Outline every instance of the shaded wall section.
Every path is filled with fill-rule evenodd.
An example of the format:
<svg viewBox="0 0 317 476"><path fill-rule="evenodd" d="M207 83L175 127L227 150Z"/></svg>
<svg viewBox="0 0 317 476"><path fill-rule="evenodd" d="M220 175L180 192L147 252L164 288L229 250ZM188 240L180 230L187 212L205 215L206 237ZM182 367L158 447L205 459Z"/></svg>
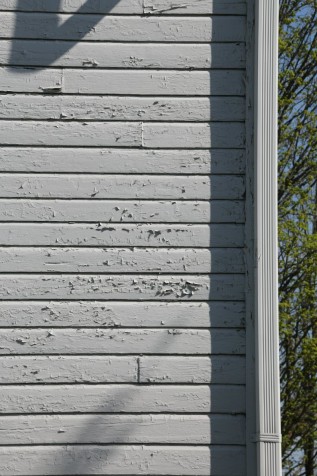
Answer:
<svg viewBox="0 0 317 476"><path fill-rule="evenodd" d="M237 0L172 0L87 0L1 0L0 5L0 144L0 327L0 390L1 396L0 475L181 475L244 476L245 472L245 275L244 263L245 135L245 3Z"/></svg>

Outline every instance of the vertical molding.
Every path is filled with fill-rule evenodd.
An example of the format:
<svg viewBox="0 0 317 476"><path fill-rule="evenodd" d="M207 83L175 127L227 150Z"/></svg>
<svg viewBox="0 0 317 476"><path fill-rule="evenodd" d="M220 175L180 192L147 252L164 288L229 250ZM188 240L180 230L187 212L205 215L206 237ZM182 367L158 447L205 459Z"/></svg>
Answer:
<svg viewBox="0 0 317 476"><path fill-rule="evenodd" d="M280 398L279 391L279 345L278 314L278 274L277 251L277 101L278 63L278 0L255 0L255 115L254 119L255 145L255 273L255 358L256 390L256 428L255 441L257 449L257 476L281 476Z"/></svg>

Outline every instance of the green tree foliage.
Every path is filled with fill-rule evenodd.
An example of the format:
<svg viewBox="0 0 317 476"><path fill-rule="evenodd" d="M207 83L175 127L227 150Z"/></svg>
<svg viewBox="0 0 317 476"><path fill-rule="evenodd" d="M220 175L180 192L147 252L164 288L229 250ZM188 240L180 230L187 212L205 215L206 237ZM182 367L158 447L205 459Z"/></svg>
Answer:
<svg viewBox="0 0 317 476"><path fill-rule="evenodd" d="M280 294L281 378L283 452L283 460L286 476L312 476L317 475L317 273L317 75L317 0L280 0L280 66L279 89L279 190Z"/></svg>

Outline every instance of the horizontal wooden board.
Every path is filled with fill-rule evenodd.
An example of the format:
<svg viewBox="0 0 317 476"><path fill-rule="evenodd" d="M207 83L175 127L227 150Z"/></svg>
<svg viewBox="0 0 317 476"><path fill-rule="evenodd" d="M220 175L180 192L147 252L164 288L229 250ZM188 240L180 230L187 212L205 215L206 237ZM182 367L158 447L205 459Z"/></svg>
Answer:
<svg viewBox="0 0 317 476"><path fill-rule="evenodd" d="M160 275L63 275L34 275L24 275L0 274L0 300L15 300L19 299L40 300L46 299L77 300L138 300L142 301L149 300L168 301L183 300L187 301L218 300L244 300L245 294L244 275L235 274L193 275L164 276Z"/></svg>
<svg viewBox="0 0 317 476"><path fill-rule="evenodd" d="M23 68L11 68L0 67L0 92L7 93L15 92L32 93L43 93L43 91L61 91L62 85L62 70L55 69L49 70L45 69Z"/></svg>
<svg viewBox="0 0 317 476"><path fill-rule="evenodd" d="M144 0L143 4L144 8L143 13L146 14L152 15L172 14L170 15L185 14L197 15L202 14L211 14L232 13L241 14L246 13L246 8L245 1L241 0L196 0L185 2L181 0Z"/></svg>
<svg viewBox="0 0 317 476"><path fill-rule="evenodd" d="M199 225L179 225L119 224L100 223L94 224L52 224L48 223L42 224L13 223L9 224L0 223L0 246L24 246L83 247L128 246L139 247L202 247L244 247L244 226L227 224Z"/></svg>
<svg viewBox="0 0 317 476"><path fill-rule="evenodd" d="M214 384L237 385L245 384L245 356L224 356L218 355L209 357L189 356L162 356L158 357L148 356L138 358L131 356L46 356L40 355L30 356L0 356L0 384L72 384L127 383L160 384Z"/></svg>
<svg viewBox="0 0 317 476"><path fill-rule="evenodd" d="M53 0L1 0L0 10L7 11L55 12L74 13L117 14L169 14L173 15L184 14L196 15L207 14L242 14L246 13L246 5L244 0L192 0L186 4L183 0L145 0L145 3L141 0L109 0L105 3L98 0L60 0L58 4Z"/></svg>
<svg viewBox="0 0 317 476"><path fill-rule="evenodd" d="M0 355L21 354L61 354L65 355L82 354L175 354L244 354L245 350L245 337L243 329L216 329L210 330L167 329L48 329L0 329Z"/></svg>
<svg viewBox="0 0 317 476"><path fill-rule="evenodd" d="M157 415L153 414L145 415L99 415L37 415L1 416L0 444L81 444L108 444L117 443L122 444L137 443L153 444L157 443L172 444L219 444L229 445L245 443L245 417L240 415Z"/></svg>
<svg viewBox="0 0 317 476"><path fill-rule="evenodd" d="M78 67L98 68L177 69L241 68L245 68L245 48L244 43L216 43L212 44L178 43L113 43L60 41L16 39L12 41L6 40L0 40L0 65L48 67L50 66L67 68Z"/></svg>
<svg viewBox="0 0 317 476"><path fill-rule="evenodd" d="M242 249L229 248L225 249L220 248L212 249L192 249L182 248L178 249L132 248L43 248L24 247L20 248L0 248L0 272L13 273L35 272L42 273L130 273L198 273L244 273L244 253Z"/></svg>
<svg viewBox="0 0 317 476"><path fill-rule="evenodd" d="M6 145L69 145L84 146L88 145L93 146L104 145L109 146L142 147L142 124L137 122L102 122L94 123L76 122L72 123L60 122L45 122L21 121L17 122L9 121L1 121L0 142Z"/></svg>
<svg viewBox="0 0 317 476"><path fill-rule="evenodd" d="M139 475L154 476L158 474L168 476L209 476L211 472L215 476L244 476L246 469L245 463L246 457L245 448L241 446L151 446L145 445L123 446L71 445L63 446L57 445L53 446L5 447L0 448L0 471L3 476L54 476L94 475L99 474L107 476L130 474L130 476Z"/></svg>
<svg viewBox="0 0 317 476"><path fill-rule="evenodd" d="M206 174L210 173L217 174L243 174L245 170L245 151L234 149L192 150L159 150L107 148L64 148L0 147L1 157L1 171L48 173L52 172L71 173L135 173L167 174L171 173L180 174ZM31 97L35 99L36 95Z"/></svg>
<svg viewBox="0 0 317 476"><path fill-rule="evenodd" d="M49 383L51 384L64 383L137 383L138 379L138 362L136 357L131 356L127 357L115 356L62 356L32 356L21 356L0 357L0 384L4 385L9 384L26 384ZM202 377L200 383L206 383ZM205 368L208 365L206 361Z"/></svg>
<svg viewBox="0 0 317 476"><path fill-rule="evenodd" d="M116 94L127 95L188 96L200 96L217 95L244 96L245 92L245 88L244 75L243 71L228 70L202 71L144 71L140 70L136 71L130 70L93 70L65 69L63 76L63 81L62 92L70 94Z"/></svg>
<svg viewBox="0 0 317 476"><path fill-rule="evenodd" d="M202 96L215 95L244 96L245 92L244 72L238 70L188 71L179 71L113 70L67 69L63 71L59 69L45 70L36 68L13 67L9 68L1 67L0 72L0 92L9 93L7 92L23 93L27 92L53 94L65 93L78 95L82 94L97 95L103 94L107 95L174 96Z"/></svg>
<svg viewBox="0 0 317 476"><path fill-rule="evenodd" d="M172 385L103 385L79 385L10 385L1 387L0 414L69 413L147 413L169 412L188 413L241 413L245 412L245 387L240 385L182 385L178 386Z"/></svg>
<svg viewBox="0 0 317 476"><path fill-rule="evenodd" d="M156 148L167 147L176 148L180 147L189 148L208 148L212 147L217 148L245 148L245 127L244 123L215 122L210 124L200 123L175 123L171 124L155 123L144 123L143 128L142 143L145 148Z"/></svg>
<svg viewBox="0 0 317 476"><path fill-rule="evenodd" d="M245 327L245 307L243 302L181 303L147 302L149 303L135 302L124 303L116 302L74 302L58 302L50 301L36 302L11 301L7 302L0 302L0 327L117 327L175 327L179 328L194 327L200 328L219 327Z"/></svg>
<svg viewBox="0 0 317 476"><path fill-rule="evenodd" d="M48 200L0 199L0 221L33 222L72 222L139 223L146 222L155 223L159 222L172 223L243 223L245 219L244 206L244 201L216 200L211 202L205 201L129 201L77 200Z"/></svg>
<svg viewBox="0 0 317 476"><path fill-rule="evenodd" d="M73 146L101 146L118 147L173 148L185 147L190 149L216 147L214 148L243 148L245 141L245 128L243 123L216 122L212 123L152 123L130 122L49 122L27 121L1 121L0 142L4 145Z"/></svg>
<svg viewBox="0 0 317 476"><path fill-rule="evenodd" d="M119 121L181 121L191 121L195 122L206 121L243 121L245 117L245 99L241 97L220 97L214 96L210 98L192 97L193 98L153 97L91 96L80 96L76 97L59 95L7 95L0 95L0 118L6 119L59 120L70 121L74 120Z"/></svg>
<svg viewBox="0 0 317 476"><path fill-rule="evenodd" d="M52 175L12 174L0 174L0 198L28 198L33 197L37 198L86 199L153 199L187 199L191 200L201 199L205 200L214 199L243 199L245 191L244 178L236 175L224 175L208 176L200 175L190 176L182 175L178 176L168 175L99 175L69 174L65 175L57 174Z"/></svg>
<svg viewBox="0 0 317 476"><path fill-rule="evenodd" d="M198 357L174 357L148 356L140 358L140 364L139 373L141 382L149 384L188 383L203 383L232 384L244 384L246 380L245 373L245 358L241 356L234 356Z"/></svg>
<svg viewBox="0 0 317 476"><path fill-rule="evenodd" d="M212 41L223 42L235 42L244 41L246 28L245 18L241 16L189 17L167 17L160 18L153 16L108 16L92 14L79 15L39 13L34 12L17 14L13 13L0 13L0 38L48 39L86 41L100 41L143 42L145 38L150 42L208 42Z"/></svg>

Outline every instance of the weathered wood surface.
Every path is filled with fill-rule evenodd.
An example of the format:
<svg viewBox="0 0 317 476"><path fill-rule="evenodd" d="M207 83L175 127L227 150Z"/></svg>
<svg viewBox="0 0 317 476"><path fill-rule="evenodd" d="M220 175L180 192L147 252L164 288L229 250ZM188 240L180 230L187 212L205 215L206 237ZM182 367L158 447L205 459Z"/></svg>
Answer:
<svg viewBox="0 0 317 476"><path fill-rule="evenodd" d="M116 275L93 275L75 274L71 275L51 274L22 274L18 275L10 274L0 274L0 300L16 300L20 299L39 300L47 299L74 300L142 300L172 301L183 300L187 301L220 300L244 300L245 292L245 280L243 274L183 275Z"/></svg>
<svg viewBox="0 0 317 476"><path fill-rule="evenodd" d="M140 475L149 476L153 475L178 476L186 474L186 476L208 476L212 474L216 476L245 476L245 462L246 456L244 447L240 446L169 446L163 445L157 446L139 445L129 446L121 445L117 446L113 445L102 446L94 445L69 445L65 446L57 445L55 446L0 447L0 471L3 476L57 476L65 476L101 474L108 476L128 474L132 476Z"/></svg>
<svg viewBox="0 0 317 476"><path fill-rule="evenodd" d="M81 42L41 40L21 40L15 39L14 41L0 40L0 65L54 67L110 68L175 69L244 68L245 64L245 48L243 43L214 43L212 47L208 44L176 43L117 43Z"/></svg>
<svg viewBox="0 0 317 476"><path fill-rule="evenodd" d="M108 303L94 301L90 302L61 302L49 301L35 302L11 301L9 302L0 302L0 327L102 327L145 327L163 327L181 328L192 327L201 328L230 327L243 328L245 324L245 307L243 302L181 303L155 302L106 302Z"/></svg>
<svg viewBox="0 0 317 476"><path fill-rule="evenodd" d="M83 15L74 15L64 14L56 15L32 12L16 14L12 13L0 13L0 38L48 39L86 41L96 41L143 42L145 38L150 42L210 42L211 40L219 42L240 42L245 40L245 20L244 16L184 17L170 17L166 16L162 18L143 16L109 16L89 14Z"/></svg>
<svg viewBox="0 0 317 476"><path fill-rule="evenodd" d="M171 124L132 122L49 122L28 121L1 121L0 142L4 145L75 146L143 147L148 148L177 148L182 147L190 149L215 147L220 148L232 147L242 149L245 141L245 131L243 123L226 123L220 122L210 123L175 123Z"/></svg>
<svg viewBox="0 0 317 476"><path fill-rule="evenodd" d="M187 247L191 248L210 247L232 248L244 246L244 226L240 224L186 225L179 224L164 225L158 224L154 225L144 224L110 224L106 223L86 224L53 224L49 223L41 224L34 223L30 224L8 223L0 223L0 246L41 246L64 247L102 247L113 246L122 247L126 246L139 247Z"/></svg>
<svg viewBox="0 0 317 476"><path fill-rule="evenodd" d="M139 383L155 385L160 384L208 384L241 385L245 384L245 357L240 355L230 356L224 356L218 355L209 357L195 356L146 356L142 357L132 356L56 356L31 355L27 356L0 356L0 381L1 385L12 384L69 384L132 383Z"/></svg>
<svg viewBox="0 0 317 476"><path fill-rule="evenodd" d="M217 175L212 177L201 175L195 176L151 175L94 175L86 176L82 174L75 175L71 174L64 175L58 174L50 175L46 174L41 176L28 174L0 174L0 198L28 198L32 197L39 198L88 199L92 198L99 199L174 199L201 199L205 200L214 199L242 199L245 192L244 178L236 175Z"/></svg>
<svg viewBox="0 0 317 476"><path fill-rule="evenodd" d="M65 69L55 69L49 70L45 69L20 67L12 68L0 67L0 92L55 94L62 93L77 95L85 94L92 95L110 95L171 96L206 96L210 95L235 96L244 96L245 92L244 72L237 70L189 71L165 71L127 70Z"/></svg>
<svg viewBox="0 0 317 476"><path fill-rule="evenodd" d="M171 15L186 14L193 15L216 14L246 14L246 2L242 0L191 0L191 2L185 2L181 0L108 0L106 3L99 0L62 0L57 4L55 0L22 0L1 0L0 6L0 10L7 11L55 12L88 14L92 13L99 14L144 14Z"/></svg>
<svg viewBox="0 0 317 476"><path fill-rule="evenodd" d="M160 222L167 223L187 223L191 224L200 223L245 223L244 201L221 200L209 201L143 201L137 200L131 201L92 200L50 200L0 199L0 221L17 222L69 222L126 223L156 223Z"/></svg>
<svg viewBox="0 0 317 476"><path fill-rule="evenodd" d="M245 417L238 415L168 415L164 414L158 415L153 414L143 415L37 415L1 416L0 444L71 444L75 443L88 444L107 444L118 443L123 444L136 443L153 444L157 443L170 444L219 444L223 445L240 444L245 441Z"/></svg>
<svg viewBox="0 0 317 476"><path fill-rule="evenodd" d="M79 120L88 121L92 120L99 121L170 121L183 122L232 121L244 121L245 115L245 100L241 97L214 97L210 98L192 97L167 97L163 98L151 97L91 96L80 96L76 97L59 95L54 96L44 95L7 95L0 95L0 118L22 120L63 120L68 121Z"/></svg>
<svg viewBox="0 0 317 476"><path fill-rule="evenodd" d="M0 329L0 355L37 354L62 354L66 355L79 354L171 354L191 355L208 354L245 354L245 337L243 329L215 329L211 332L207 330L173 329L101 329L94 329Z"/></svg>
<svg viewBox="0 0 317 476"><path fill-rule="evenodd" d="M243 174L245 170L245 153L243 149L182 150L146 149L94 148L63 148L1 147L1 172L20 172L47 173L51 172L68 173L82 173L87 175L93 173L116 173L185 174ZM36 95L31 97L35 99Z"/></svg>
<svg viewBox="0 0 317 476"><path fill-rule="evenodd" d="M0 433L0 474L4 476L68 475L245 476L246 348L245 326L244 203L246 85L245 76L246 2L237 0L0 0L0 157L0 410L2 423Z"/></svg>
<svg viewBox="0 0 317 476"><path fill-rule="evenodd" d="M138 362L137 357L130 356L126 357L116 356L62 356L34 356L22 356L0 357L0 382L2 385L11 384L64 383L138 383ZM200 371L201 383L210 383L206 380L207 374L207 369ZM204 367L208 367L206 363Z"/></svg>
<svg viewBox="0 0 317 476"><path fill-rule="evenodd" d="M240 385L179 385L128 385L124 384L118 385L79 385L11 385L1 388L0 414L20 414L83 413L156 413L166 412L189 413L245 413L245 387Z"/></svg>
<svg viewBox="0 0 317 476"><path fill-rule="evenodd" d="M15 68L7 67L9 68L0 67L0 91L3 93L19 92L26 93L43 93L43 91L52 91L56 90L60 92L62 84L62 70L54 69L50 70L46 69L43 70L31 68Z"/></svg>
<svg viewBox="0 0 317 476"><path fill-rule="evenodd" d="M219 384L245 384L245 359L241 356L218 356L209 358L207 357L169 357L148 356L140 359L139 366L140 381L149 384L166 383L209 383L211 382Z"/></svg>
<svg viewBox="0 0 317 476"><path fill-rule="evenodd" d="M0 267L2 272L29 273L27 272L50 273L56 272L65 273L149 273L153 272L164 273L244 273L244 251L239 249L189 249L184 248L176 249L135 248L131 249L123 248L104 248L100 249L90 248L42 248L25 247L21 248L0 248Z"/></svg>

